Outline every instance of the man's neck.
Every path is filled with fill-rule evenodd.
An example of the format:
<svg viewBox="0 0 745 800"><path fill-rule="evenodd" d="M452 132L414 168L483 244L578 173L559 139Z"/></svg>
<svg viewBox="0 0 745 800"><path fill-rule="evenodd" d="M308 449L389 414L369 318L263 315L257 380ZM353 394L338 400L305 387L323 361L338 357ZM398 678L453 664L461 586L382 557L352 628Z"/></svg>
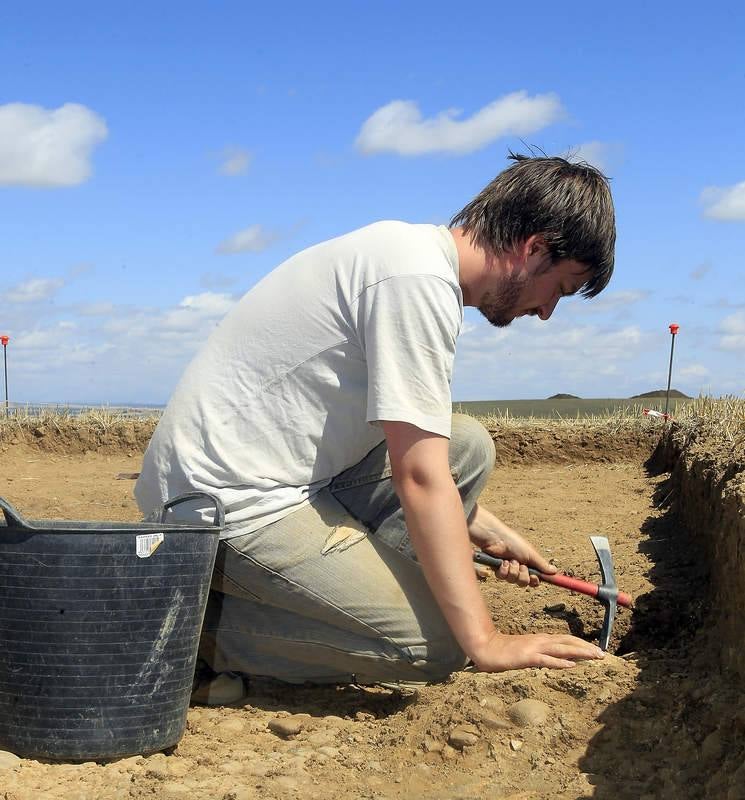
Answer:
<svg viewBox="0 0 745 800"><path fill-rule="evenodd" d="M478 304L480 297L478 286L486 268L486 256L485 251L472 243L469 236L465 233L461 227L448 229L453 238L458 255L459 265L459 282L463 295L464 305L469 306Z"/></svg>

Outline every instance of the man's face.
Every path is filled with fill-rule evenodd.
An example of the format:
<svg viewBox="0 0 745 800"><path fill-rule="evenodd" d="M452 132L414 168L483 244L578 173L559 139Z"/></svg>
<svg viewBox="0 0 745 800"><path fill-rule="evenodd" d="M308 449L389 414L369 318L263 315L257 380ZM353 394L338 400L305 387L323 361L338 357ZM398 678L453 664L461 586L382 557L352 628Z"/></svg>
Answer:
<svg viewBox="0 0 745 800"><path fill-rule="evenodd" d="M588 280L590 276L584 265L574 261L564 260L552 265L547 264L545 251L542 253L532 254L521 264L506 276L502 275L495 282L483 295L478 309L491 324L500 327L507 327L515 318L525 315L535 315L544 321L549 319L561 297L576 293Z"/></svg>

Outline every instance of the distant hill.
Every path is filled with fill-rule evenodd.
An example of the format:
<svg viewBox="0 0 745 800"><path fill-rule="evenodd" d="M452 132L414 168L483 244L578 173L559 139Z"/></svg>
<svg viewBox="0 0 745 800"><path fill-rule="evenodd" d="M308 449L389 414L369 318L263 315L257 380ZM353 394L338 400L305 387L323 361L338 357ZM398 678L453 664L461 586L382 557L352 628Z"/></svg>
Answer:
<svg viewBox="0 0 745 800"><path fill-rule="evenodd" d="M665 389L660 389L640 394L634 395L630 399L655 398L665 397L667 393ZM676 389L670 389L670 397L682 399L691 399L689 396Z"/></svg>
<svg viewBox="0 0 745 800"><path fill-rule="evenodd" d="M556 400L560 399L565 400L563 399L569 400L582 399L577 396L571 394L563 393L557 393L546 399L549 400Z"/></svg>

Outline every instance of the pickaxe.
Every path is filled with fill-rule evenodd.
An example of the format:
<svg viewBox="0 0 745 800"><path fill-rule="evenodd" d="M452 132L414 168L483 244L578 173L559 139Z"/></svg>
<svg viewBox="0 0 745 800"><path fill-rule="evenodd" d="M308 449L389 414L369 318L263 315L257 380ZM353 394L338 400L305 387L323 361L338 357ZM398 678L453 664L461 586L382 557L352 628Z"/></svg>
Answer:
<svg viewBox="0 0 745 800"><path fill-rule="evenodd" d="M542 573L534 568L528 568L529 574L538 576L540 580L578 592L595 598L605 606L605 615L600 634L600 648L607 651L617 606L631 607L633 603L631 596L617 589L608 539L602 536L591 536L590 540L595 550L600 567L603 581L601 585L594 584L559 573L555 574ZM502 565L503 559L491 556L481 551L475 551L473 561L497 568Z"/></svg>

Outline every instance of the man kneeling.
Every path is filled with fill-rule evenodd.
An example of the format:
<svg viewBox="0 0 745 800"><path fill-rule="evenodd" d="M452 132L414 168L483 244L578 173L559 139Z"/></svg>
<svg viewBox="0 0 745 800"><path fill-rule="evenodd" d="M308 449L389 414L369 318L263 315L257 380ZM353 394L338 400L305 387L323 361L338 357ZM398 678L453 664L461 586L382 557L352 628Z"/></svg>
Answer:
<svg viewBox="0 0 745 800"><path fill-rule="evenodd" d="M504 635L496 631L477 583L472 556L473 545L505 559L498 575L522 586L538 584L527 567L550 573L556 569L530 544L476 502L494 463L494 446L486 430L471 418L451 415L450 380L464 306L476 306L492 324L502 327L526 313L549 319L560 297L578 292L592 298L608 284L613 268L615 233L613 206L606 179L594 168L556 158L515 158L515 163L497 177L445 227L389 221L374 224L307 249L284 262L248 292L212 334L181 379L151 440L134 494L145 515L176 494L200 489L222 499L227 523L218 553L199 655L217 673L230 671L296 682L394 683L441 680L470 661L483 671L529 667L570 667L579 659L603 657L596 646L570 635ZM195 511L209 520L207 505Z"/></svg>

